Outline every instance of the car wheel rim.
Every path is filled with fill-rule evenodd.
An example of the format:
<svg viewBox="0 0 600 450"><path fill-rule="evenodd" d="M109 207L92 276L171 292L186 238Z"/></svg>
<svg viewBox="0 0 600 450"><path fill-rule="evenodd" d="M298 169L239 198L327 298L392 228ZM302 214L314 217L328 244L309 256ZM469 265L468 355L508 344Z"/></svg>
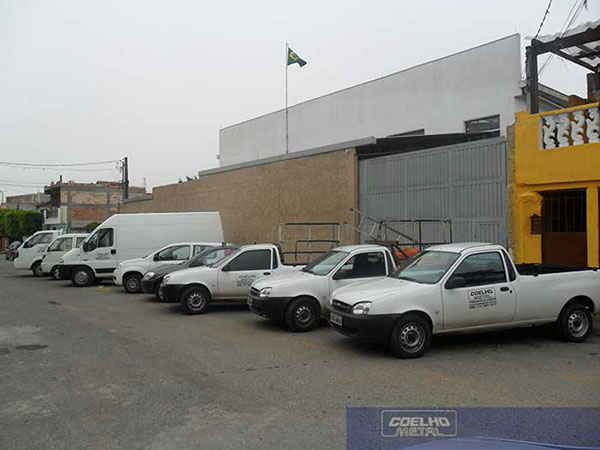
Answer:
<svg viewBox="0 0 600 450"><path fill-rule="evenodd" d="M424 331L420 325L413 323L409 323L402 328L400 333L399 340L400 345L403 350L409 353L414 353L419 351L423 347L425 340L425 335Z"/></svg>
<svg viewBox="0 0 600 450"><path fill-rule="evenodd" d="M139 281L134 277L130 277L127 281L127 288L131 291L137 291L139 287Z"/></svg>
<svg viewBox="0 0 600 450"><path fill-rule="evenodd" d="M56 267L53 271L53 276L55 279L59 279L60 275L59 273L59 269L57 268Z"/></svg>
<svg viewBox="0 0 600 450"><path fill-rule="evenodd" d="M570 334L574 337L578 338L584 336L587 332L589 327L589 323L587 315L582 311L579 310L572 312L568 319L568 330Z"/></svg>
<svg viewBox="0 0 600 450"><path fill-rule="evenodd" d="M87 272L83 271L78 271L75 275L75 281L79 284L85 284L88 280L88 276Z"/></svg>
<svg viewBox="0 0 600 450"><path fill-rule="evenodd" d="M188 297L187 302L190 309L196 310L201 309L204 303L204 297L202 293L198 292L192 292Z"/></svg>
<svg viewBox="0 0 600 450"><path fill-rule="evenodd" d="M313 315L312 311L310 307L306 305L302 305L296 309L295 316L296 320L299 325L304 326L308 325L312 320Z"/></svg>
<svg viewBox="0 0 600 450"><path fill-rule="evenodd" d="M36 275L41 275L42 271L41 270L41 265L37 265L34 267L34 271Z"/></svg>

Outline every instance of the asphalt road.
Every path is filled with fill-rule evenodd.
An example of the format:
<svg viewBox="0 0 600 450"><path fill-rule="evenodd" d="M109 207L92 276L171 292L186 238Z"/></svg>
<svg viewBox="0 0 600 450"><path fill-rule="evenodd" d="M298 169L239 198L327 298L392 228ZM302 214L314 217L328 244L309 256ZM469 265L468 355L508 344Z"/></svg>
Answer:
<svg viewBox="0 0 600 450"><path fill-rule="evenodd" d="M600 333L598 324L587 343L573 344L558 341L547 327L476 335L435 338L427 355L417 360L397 360L381 347L355 343L323 326L311 333L294 334L247 311L244 305L219 305L203 316L183 316L176 305L164 305L145 295L129 295L109 284L81 289L64 282L33 278L28 272L17 272L5 260L0 261L0 448L297 448L344 448L346 406L432 407L495 406L600 406Z"/></svg>

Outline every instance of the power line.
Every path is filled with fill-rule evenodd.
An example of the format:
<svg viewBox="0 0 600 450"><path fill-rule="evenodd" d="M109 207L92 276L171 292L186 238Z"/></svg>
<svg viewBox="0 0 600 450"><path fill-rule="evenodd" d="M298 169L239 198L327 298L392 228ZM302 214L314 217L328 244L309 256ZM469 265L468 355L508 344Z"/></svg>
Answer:
<svg viewBox="0 0 600 450"><path fill-rule="evenodd" d="M31 163L26 163L8 162L0 161L0 165L10 166L29 167L70 167L91 166L96 165L111 164L116 163L121 161L119 160L109 160L111 161L106 161L83 163L71 163L53 164Z"/></svg>
<svg viewBox="0 0 600 450"><path fill-rule="evenodd" d="M538 36L543 26L547 16L549 13L551 5L553 0L549 0L549 2L546 9L540 24L538 29L534 38L534 40L537 39Z"/></svg>

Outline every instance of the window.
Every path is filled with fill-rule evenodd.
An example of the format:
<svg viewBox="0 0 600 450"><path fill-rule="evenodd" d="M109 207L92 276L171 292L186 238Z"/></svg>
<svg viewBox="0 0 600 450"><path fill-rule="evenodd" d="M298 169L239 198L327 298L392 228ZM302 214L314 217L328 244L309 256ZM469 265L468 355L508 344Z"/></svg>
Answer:
<svg viewBox="0 0 600 450"><path fill-rule="evenodd" d="M489 131L500 131L500 118L499 114L498 115L486 117L465 121L465 133L475 133Z"/></svg>
<svg viewBox="0 0 600 450"><path fill-rule="evenodd" d="M383 252L371 252L356 255L351 258L340 268L336 274L336 278L343 279L349 279L385 276L386 274L385 258Z"/></svg>
<svg viewBox="0 0 600 450"><path fill-rule="evenodd" d="M306 266L303 271L316 275L326 275L330 273L337 265L345 259L348 254L347 252L339 251L331 251L318 258L314 261Z"/></svg>
<svg viewBox="0 0 600 450"><path fill-rule="evenodd" d="M57 239L52 243L48 249L49 253L50 252L60 251L65 252L72 249L72 238L61 238Z"/></svg>
<svg viewBox="0 0 600 450"><path fill-rule="evenodd" d="M491 252L487 253L483 253L470 256L463 260L452 276L452 278L457 277L464 277L467 286L476 286L506 282L506 276L501 256L498 252Z"/></svg>
<svg viewBox="0 0 600 450"><path fill-rule="evenodd" d="M113 230L114 229L111 228L107 229L103 229L99 230L99 234L98 247L111 247L113 244Z"/></svg>
<svg viewBox="0 0 600 450"><path fill-rule="evenodd" d="M76 247L78 248L86 238L84 237L80 237L76 238Z"/></svg>
<svg viewBox="0 0 600 450"><path fill-rule="evenodd" d="M157 255L157 260L162 261L187 260L189 257L190 249L189 245L183 245L177 246L169 247L161 251Z"/></svg>
<svg viewBox="0 0 600 450"><path fill-rule="evenodd" d="M53 239L53 235L50 233L44 233L46 234L41 234L38 243L41 244L49 244L51 243Z"/></svg>
<svg viewBox="0 0 600 450"><path fill-rule="evenodd" d="M207 249L212 247L204 245L194 245L193 250L193 256L195 256Z"/></svg>
<svg viewBox="0 0 600 450"><path fill-rule="evenodd" d="M104 247L111 247L113 244L113 228L108 228L106 229L101 229L97 231L91 236L87 242L87 251L92 251L97 248Z"/></svg>
<svg viewBox="0 0 600 450"><path fill-rule="evenodd" d="M428 284L433 284L437 283L460 256L458 253L437 251L426 251L416 255L395 271L391 276L398 279Z"/></svg>
<svg viewBox="0 0 600 450"><path fill-rule="evenodd" d="M278 268L277 254L274 250L272 253L272 268L274 269Z"/></svg>
<svg viewBox="0 0 600 450"><path fill-rule="evenodd" d="M516 278L516 273L514 268L507 253L503 249L502 254L508 271L509 279L510 281L514 281Z"/></svg>
<svg viewBox="0 0 600 450"><path fill-rule="evenodd" d="M271 262L271 250L253 250L242 253L228 264L230 271L239 271L262 270L269 270Z"/></svg>

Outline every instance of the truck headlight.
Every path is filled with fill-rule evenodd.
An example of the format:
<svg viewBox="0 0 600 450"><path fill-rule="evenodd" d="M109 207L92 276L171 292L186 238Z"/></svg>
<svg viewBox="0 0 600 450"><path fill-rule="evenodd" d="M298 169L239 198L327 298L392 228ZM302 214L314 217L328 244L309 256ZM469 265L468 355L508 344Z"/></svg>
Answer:
<svg viewBox="0 0 600 450"><path fill-rule="evenodd" d="M117 267L117 270L122 268L123 264L124 263L119 263Z"/></svg>
<svg viewBox="0 0 600 450"><path fill-rule="evenodd" d="M271 287L266 287L262 289L261 289L259 293L259 297L264 297L262 298L270 297L272 289Z"/></svg>
<svg viewBox="0 0 600 450"><path fill-rule="evenodd" d="M168 275L164 277L163 280L163 284L165 284L169 281L171 277Z"/></svg>
<svg viewBox="0 0 600 450"><path fill-rule="evenodd" d="M64 264L64 259L62 258L59 259L59 264Z"/></svg>
<svg viewBox="0 0 600 450"><path fill-rule="evenodd" d="M372 304L372 302L361 302L356 304L355 304L353 308L352 309L352 313L355 314L368 314Z"/></svg>
<svg viewBox="0 0 600 450"><path fill-rule="evenodd" d="M148 280L152 278L153 276L154 278L155 273L153 272L148 272L143 276L143 280Z"/></svg>

